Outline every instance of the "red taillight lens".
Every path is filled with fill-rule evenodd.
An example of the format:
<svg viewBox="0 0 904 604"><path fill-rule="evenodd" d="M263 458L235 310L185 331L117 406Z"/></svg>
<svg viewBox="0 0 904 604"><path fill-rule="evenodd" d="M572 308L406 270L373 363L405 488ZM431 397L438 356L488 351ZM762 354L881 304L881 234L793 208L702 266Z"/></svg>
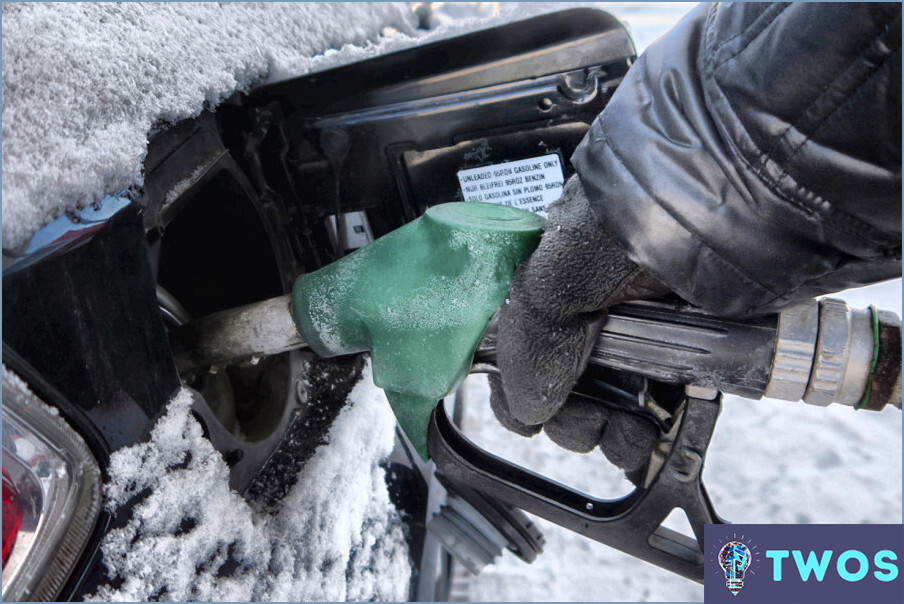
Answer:
<svg viewBox="0 0 904 604"><path fill-rule="evenodd" d="M19 502L18 493L12 480L4 468L2 474L2 564L5 566L16 540L22 520L23 513Z"/></svg>
<svg viewBox="0 0 904 604"><path fill-rule="evenodd" d="M100 471L94 458L82 439L53 408L42 401L14 374L4 366L2 372L2 480L3 484L2 525L2 600L7 601L54 601L81 554L97 520L101 504Z"/></svg>

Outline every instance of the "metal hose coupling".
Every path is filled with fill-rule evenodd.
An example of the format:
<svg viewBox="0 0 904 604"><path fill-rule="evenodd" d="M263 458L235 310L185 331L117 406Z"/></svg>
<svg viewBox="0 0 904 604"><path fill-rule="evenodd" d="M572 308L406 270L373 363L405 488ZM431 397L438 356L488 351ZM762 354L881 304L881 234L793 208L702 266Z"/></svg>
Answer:
<svg viewBox="0 0 904 604"><path fill-rule="evenodd" d="M611 308L589 359L590 363L639 374L658 381L710 389L751 399L766 397L825 406L834 402L861 409L880 410L889 404L901 408L901 322L896 314L871 308L859 310L836 298L810 301L775 314L744 320L719 317L680 302L664 300L625 303Z"/></svg>
<svg viewBox="0 0 904 604"><path fill-rule="evenodd" d="M874 309L853 309L843 301L829 298L804 304L782 312L779 317L775 355L769 382L764 393L767 397L794 401L803 399L807 403L820 406L836 403L877 411L890 404L901 409L901 320L893 313Z"/></svg>

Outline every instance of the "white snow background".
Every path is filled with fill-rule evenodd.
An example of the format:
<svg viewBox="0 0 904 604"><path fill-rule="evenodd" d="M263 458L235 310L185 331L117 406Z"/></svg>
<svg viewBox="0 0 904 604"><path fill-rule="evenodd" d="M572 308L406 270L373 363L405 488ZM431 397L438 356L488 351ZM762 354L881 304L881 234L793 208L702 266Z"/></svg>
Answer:
<svg viewBox="0 0 904 604"><path fill-rule="evenodd" d="M3 176L2 247L20 248L38 227L63 213L139 184L149 130L199 114L238 90L343 64L449 35L572 5L563 3L449 3L437 9L438 30L425 34L414 31L410 6L403 3L313 4L4 4L2 10ZM112 566L130 578L119 590L98 593L104 599L141 600L167 586L166 599L229 600L263 599L352 600L405 598L409 569L396 513L389 504L378 463L391 447L394 421L383 398L367 379L356 388L330 434L330 440L307 465L277 518L258 516L227 487L226 466L200 434L183 397L177 397L151 443L120 451L107 494L113 504L150 485L156 492L138 508L134 523L111 535L104 548ZM833 406L826 409L779 401L755 401L727 398L703 475L718 512L735 522L901 522L901 413L893 408L877 414ZM500 563L457 585L458 592L475 600L701 600L702 587L539 520L547 539L546 552L530 567L506 554ZM480 445L536 471L596 495L617 496L629 491L629 484L597 453L581 456L561 451L542 436L526 440L501 430L485 403L485 384L470 383L466 430ZM640 52L690 9L680 3L598 4L628 22ZM900 281L846 293L860 307L871 303L901 312ZM233 542L248 564L235 578L217 579L216 544ZM171 535L185 513L197 518L196 529L178 537ZM185 452L193 452L184 469L162 471L185 460ZM209 570L195 579L198 564Z"/></svg>

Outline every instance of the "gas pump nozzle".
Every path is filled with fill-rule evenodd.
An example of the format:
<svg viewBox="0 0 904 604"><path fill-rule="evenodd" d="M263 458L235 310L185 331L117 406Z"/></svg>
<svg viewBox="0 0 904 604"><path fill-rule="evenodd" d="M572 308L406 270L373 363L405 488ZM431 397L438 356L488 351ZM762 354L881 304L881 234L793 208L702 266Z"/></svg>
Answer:
<svg viewBox="0 0 904 604"><path fill-rule="evenodd" d="M685 388L669 429L669 448L634 493L615 501L593 499L486 453L462 435L437 401L454 391L470 371L494 369L496 342L491 317L504 299L516 264L533 250L540 238L542 220L526 211L477 203L435 205L422 217L319 271L298 277L292 294L204 317L171 333L177 368L184 374L310 345L321 357L371 351L375 382L384 389L403 430L424 459L436 462L436 476L451 493L450 504L431 521L432 530L471 568L480 569L503 544L528 562L542 549L542 538L522 509L686 577L702 582L702 532L704 524L721 522L702 484L701 471L724 391L750 398L769 397L825 405L833 402L872 410L901 405L901 322L893 313L871 309L855 310L840 300L812 301L776 314L745 321L719 318L677 301L650 301L622 304L611 309L590 357L590 363ZM697 540L660 526L674 507L685 509Z"/></svg>
<svg viewBox="0 0 904 604"><path fill-rule="evenodd" d="M611 308L588 362L637 374L662 382L701 387L754 399L766 397L825 406L832 402L877 411L890 404L901 409L901 321L893 312L873 309L854 309L842 300L830 298L808 302L774 314L750 320L734 320L717 317L678 301L650 301L626 303ZM193 322L174 334L177 364L181 372L247 360L307 345L291 316L289 295L214 314ZM492 322L477 346L473 361L479 363L495 362L496 337Z"/></svg>
<svg viewBox="0 0 904 604"><path fill-rule="evenodd" d="M298 279L292 294L217 313L188 324L173 333L174 355L180 372L233 363L310 345L323 357L369 350L375 362L374 378L387 392L405 432L426 459L426 429L433 405L460 385L474 360L492 360L496 342L492 330L483 333L491 315L504 298L515 265L538 244L541 220L530 213L501 206L471 203L436 206L423 217L339 261ZM751 321L723 319L684 304L648 302L624 304L611 309L589 361L669 383L709 388L750 398L770 397L826 405L834 402L878 411L888 403L901 408L901 322L895 314L874 309L854 310L840 300L825 299Z"/></svg>

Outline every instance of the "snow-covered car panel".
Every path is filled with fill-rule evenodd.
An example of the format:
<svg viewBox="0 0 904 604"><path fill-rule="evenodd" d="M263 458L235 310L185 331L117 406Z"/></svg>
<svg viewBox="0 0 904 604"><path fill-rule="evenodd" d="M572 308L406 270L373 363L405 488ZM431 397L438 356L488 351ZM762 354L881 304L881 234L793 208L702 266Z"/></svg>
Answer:
<svg viewBox="0 0 904 604"><path fill-rule="evenodd" d="M453 172L440 191L430 191L430 160L462 168L555 152L569 174L567 158L630 64L634 49L621 24L602 12L585 10L514 25L387 56L370 63L322 73L231 97L217 109L154 132L143 163L142 186L122 193L127 204L85 229L81 224L26 255L4 254L4 360L30 382L55 390L70 422L87 435L108 481L108 505L78 567L61 594L67 597L188 598L403 598L428 591L438 598L448 589L448 561L411 578L410 555L416 567L439 554L425 533L428 481L396 430L381 395L365 388L357 396L377 409L357 412L341 410L363 368L359 359L324 362L300 351L178 376L168 341L171 331L192 318L283 293L300 272L317 269L349 251L335 232L343 217L364 216L370 236L379 236L416 216L428 206L462 196ZM368 530L344 532L345 522L330 505L337 498L361 511L350 519L388 535L383 542ZM294 558L320 559L313 570L281 573L277 581L256 573ZM295 548L281 553L251 541L248 526L258 526L273 544L288 526L301 527L281 535ZM353 152L337 162L325 133L346 127ZM218 494L199 508L189 484L203 466L194 486L207 485ZM223 505L231 510L222 539L209 540ZM164 565L143 575L129 564L131 559L155 560ZM331 472L346 472L348 478L325 490L317 482ZM369 559L387 574L368 587ZM168 564L160 549L166 541L180 553ZM441 127L430 127L437 107L445 114ZM97 540L107 532L102 566ZM333 545L311 549L304 538ZM226 484L247 496L245 501L229 494ZM398 509L408 526L403 541ZM355 457L355 439L368 441ZM149 470L134 474L134 465L148 465ZM213 446L194 441L204 434ZM393 458L381 463L395 442Z"/></svg>

